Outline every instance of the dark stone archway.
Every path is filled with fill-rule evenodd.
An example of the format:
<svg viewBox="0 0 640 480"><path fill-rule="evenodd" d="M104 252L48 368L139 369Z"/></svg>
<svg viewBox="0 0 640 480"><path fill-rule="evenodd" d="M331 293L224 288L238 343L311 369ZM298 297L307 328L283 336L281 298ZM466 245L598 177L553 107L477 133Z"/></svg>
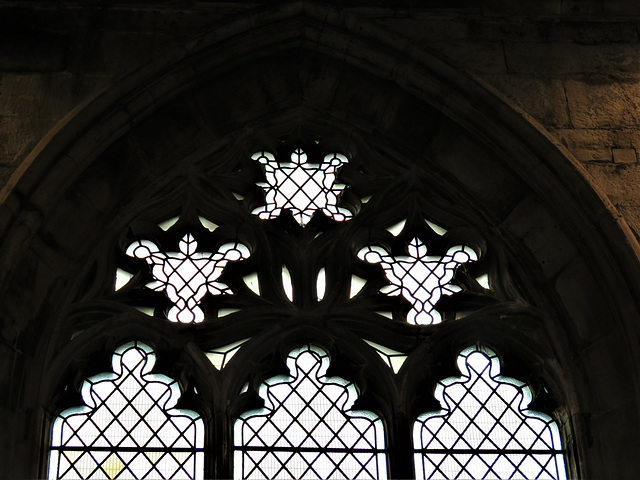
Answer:
<svg viewBox="0 0 640 480"><path fill-rule="evenodd" d="M24 478L42 474L42 429L46 427L47 409L59 381L48 366L66 367L90 351L71 350L69 321L75 302L95 296L86 279L110 276L98 260L114 255L114 246L129 223L146 211L159 220L176 212L172 186L205 169L216 169L212 161L250 153L253 147L296 129L312 129L353 151L366 163L367 155L393 160L401 173L415 164L441 178L449 204L436 206L443 217L467 218L491 245L500 245L500 265L514 282L503 294L513 302L534 307L536 314L518 324L466 326L460 336L510 344L552 388L566 419L570 473L579 478L622 478L634 475L639 419L637 319L638 275L637 245L603 199L588 185L576 164L535 125L507 103L452 66L366 22L327 7L303 2L269 9L228 21L120 82L74 112L36 148L2 194L0 270L3 299L3 342L13 347L14 357L4 359L2 376L9 392L2 404L3 428L10 433L3 444L7 477ZM166 201L157 200L164 190Z"/></svg>

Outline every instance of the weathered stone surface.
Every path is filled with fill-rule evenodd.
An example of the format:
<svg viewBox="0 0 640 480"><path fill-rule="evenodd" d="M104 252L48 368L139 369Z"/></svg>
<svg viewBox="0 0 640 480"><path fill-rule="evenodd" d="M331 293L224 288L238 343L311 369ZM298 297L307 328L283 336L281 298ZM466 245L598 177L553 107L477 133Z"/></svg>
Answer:
<svg viewBox="0 0 640 480"><path fill-rule="evenodd" d="M581 361L585 363L588 369L601 374L597 376L607 385L592 385L593 390L600 392L597 398L598 403L593 407L597 411L605 411L626 403L633 398L633 391L626 387L624 379L626 372L617 370L614 366L626 353L625 343L629 340L613 333L605 333L602 337L583 351L581 355Z"/></svg>
<svg viewBox="0 0 640 480"><path fill-rule="evenodd" d="M640 126L640 85L635 78L627 82L621 82L609 77L596 75L580 80L567 80L565 84L570 114L574 127L585 129L612 129L634 127Z"/></svg>
<svg viewBox="0 0 640 480"><path fill-rule="evenodd" d="M70 45L68 39L64 37L41 32L17 33L10 34L5 31L0 36L0 70L19 72L56 72L64 70L67 64L67 57Z"/></svg>
<svg viewBox="0 0 640 480"><path fill-rule="evenodd" d="M67 315L55 309L82 281L100 241L125 235L124 220L158 207L152 201L131 212L132 197L164 180L170 195L175 183L195 174L194 158L210 147L240 151L228 132L250 139L285 118L294 131L311 111L324 129L337 128L346 139L367 135L391 151L431 167L441 180L459 188L431 207L446 218L448 201L464 206L453 216L495 228L486 230L497 242L509 243L499 274L518 270L555 313L542 312L544 327L559 334L550 338L564 357L558 382L582 407L574 412L565 397L557 400L573 417L587 418L588 438L579 438L576 477L583 477L582 461L592 478L632 478L637 472L637 430L627 426L638 424L637 328L635 276L622 277L623 267L638 261L631 253L619 254L633 238L622 237L620 244L596 243L598 225L616 225L605 205L589 203L585 211L535 195L532 191L563 184L556 198L569 198L586 185L552 182L566 165L535 163L535 156L519 155L529 138L513 138L505 151L495 147L500 142L472 122L457 125L455 96L465 97L479 115L512 112L509 102L537 121L587 167L589 183L611 200L640 239L640 167L636 153L640 147L640 57L638 53L639 16L640 3L620 0L523 0L341 1L321 19L315 37L307 37L314 21L302 17L270 26L274 38L288 28L298 28L298 36L265 49L256 40L256 22L287 7L280 2L246 1L231 2L201 1L62 2L14 0L0 5L0 186L6 181L42 139L64 119L105 87L110 86L109 115L117 120L105 125L92 116L71 134L83 139L72 153L61 152L55 156L57 170L35 189L18 189L0 209L3 229L12 233L2 244L1 280L5 281L0 368L12 381L0 376L0 391L9 391L13 397L1 396L2 416L17 433L2 437L4 455L23 459L24 470L8 470L8 478L34 478L32 466L42 464L43 412L50 405L38 395L18 397L29 379L15 366L36 352L35 334L46 318ZM508 100L504 103L469 97L465 89L430 98L444 110L436 112L407 79L422 72L402 69L421 54L443 57L472 86L480 78ZM156 79L158 71L147 68L153 62L195 51L184 78L197 71L193 84L143 82L142 78ZM264 13L241 17L249 27L244 37L230 36L212 52L199 50L204 37L220 35L230 16L258 7ZM93 274L112 276L118 243L105 240L107 261ZM381 40L390 29L390 39L406 46L390 54ZM575 231L566 226L574 213L585 230ZM135 104L129 103L132 86L145 90ZM376 61L398 68L378 76ZM362 33L378 50L373 56L358 36ZM148 75L122 87L132 71ZM238 57L238 43L258 58ZM184 86L177 101L167 103L165 98ZM446 76L443 69L432 72L434 84ZM96 155L103 163L89 168ZM349 35L334 35L340 29L349 30ZM270 63L279 54L279 69ZM208 71L206 61L220 66ZM44 365L33 361L36 373Z"/></svg>
<svg viewBox="0 0 640 480"><path fill-rule="evenodd" d="M633 478L637 473L637 460L627 457L619 462L612 451L628 451L629 445L633 445L636 440L634 433L627 428L629 423L636 421L638 414L633 400L616 408L606 408L599 412L594 412L594 417L592 421L592 429L602 432L602 437L597 440L598 447L602 452L602 462L596 462L601 468L601 472L596 473L593 478L605 478L610 469L610 465L615 461L617 471L621 472L619 478Z"/></svg>
<svg viewBox="0 0 640 480"><path fill-rule="evenodd" d="M637 155L635 149L613 149L613 159L614 163L637 163Z"/></svg>
<svg viewBox="0 0 640 480"><path fill-rule="evenodd" d="M556 290L562 295L566 297L565 307L567 311L567 318L563 321L569 321L573 341L588 345L599 340L603 334L608 332L611 327L611 319L607 305L595 301L603 287L599 284L599 279L595 278L588 265L579 259L574 259L574 261L558 275L555 284Z"/></svg>
<svg viewBox="0 0 640 480"><path fill-rule="evenodd" d="M634 205L618 204L616 206L618 210L634 233L635 237L640 239L640 205Z"/></svg>
<svg viewBox="0 0 640 480"><path fill-rule="evenodd" d="M612 43L632 43L638 41L638 32L635 23L620 21L595 22L587 20L569 19L553 19L546 22L548 26L548 41L573 41L580 44L591 45L596 45ZM545 22L541 19L539 23Z"/></svg>
<svg viewBox="0 0 640 480"><path fill-rule="evenodd" d="M18 165L29 153L43 136L82 101L102 88L106 80L105 76L90 75L78 77L71 76L67 73L26 73L0 72L0 165Z"/></svg>
<svg viewBox="0 0 640 480"><path fill-rule="evenodd" d="M515 207L500 226L511 234L527 247L536 260L541 270L540 272L531 272L531 277L535 274L541 274L540 278L545 282L552 278L571 261L575 252L561 226L553 222L543 203L529 195Z"/></svg>
<svg viewBox="0 0 640 480"><path fill-rule="evenodd" d="M562 128L572 126L567 105L565 92L561 81L554 78L544 78L527 75L513 75L481 75L481 78L510 99L519 107L546 127Z"/></svg>
<svg viewBox="0 0 640 480"><path fill-rule="evenodd" d="M494 73L500 73L505 74L507 70L506 68L503 48L502 44L494 42L490 43L482 43L478 42L468 43L455 42L457 43L436 43L428 45L430 48L477 74Z"/></svg>
<svg viewBox="0 0 640 480"><path fill-rule="evenodd" d="M538 44L528 43L512 43L505 45L505 55L508 68L515 73L539 75L547 76L585 73L589 74L600 73L604 74L627 73L638 73L640 69L640 58L637 53L637 45L619 44L584 45L565 43Z"/></svg>
<svg viewBox="0 0 640 480"><path fill-rule="evenodd" d="M579 148L591 149L604 147L613 148L637 148L640 144L640 139L637 135L637 130L632 128L600 129L560 128L558 129L550 129L551 133L558 138L563 145L570 149Z"/></svg>
<svg viewBox="0 0 640 480"><path fill-rule="evenodd" d="M571 153L575 156L576 159L582 162L612 162L612 153L611 149L605 148L597 148L578 148L570 149Z"/></svg>
<svg viewBox="0 0 640 480"><path fill-rule="evenodd" d="M632 203L640 205L640 164L636 163L628 164L606 164L590 163L585 166L594 179L594 184L604 192L614 204L623 203Z"/></svg>

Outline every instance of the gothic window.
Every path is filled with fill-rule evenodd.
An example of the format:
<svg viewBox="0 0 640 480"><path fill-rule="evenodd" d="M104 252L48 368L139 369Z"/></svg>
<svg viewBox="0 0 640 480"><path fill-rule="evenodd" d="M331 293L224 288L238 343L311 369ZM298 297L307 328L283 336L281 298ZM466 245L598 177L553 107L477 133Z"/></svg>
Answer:
<svg viewBox="0 0 640 480"><path fill-rule="evenodd" d="M307 346L293 351L288 355L287 362L292 377L274 377L265 381L260 387L260 395L265 401L265 410L244 413L235 424L235 478L319 478L368 478L373 479L386 478L386 466L383 425L379 417L371 412L350 410L357 396L355 385L340 378L326 378L326 372L329 362L327 353L315 346Z"/></svg>
<svg viewBox="0 0 640 480"><path fill-rule="evenodd" d="M180 478L203 478L203 448L204 430L202 418L194 412L175 408L181 394L177 382L163 375L151 373L156 358L150 347L141 342L132 342L118 347L113 356L113 373L103 373L85 380L81 391L86 406L65 410L54 420L49 475L49 479Z"/></svg>
<svg viewBox="0 0 640 480"><path fill-rule="evenodd" d="M526 409L532 398L529 388L520 381L500 376L500 363L495 353L486 348L472 347L462 351L458 358L458 367L463 376L459 378L449 378L438 383L434 394L444 408L439 412L425 413L418 418L414 428L414 437L416 477L433 479L466 478L511 478L566 479L562 449L557 424L547 415Z"/></svg>
<svg viewBox="0 0 640 480"><path fill-rule="evenodd" d="M73 396L80 372L68 372L60 409L54 411L49 464L49 478L410 478L491 478L499 475L564 479L563 450L553 415L553 396L543 388L530 389L516 380L500 376L497 355L486 349L463 349L499 332L493 347L506 358L519 358L508 340L510 329L497 330L528 307L493 243L477 230L472 209L447 210L451 195L442 178L422 165L385 161L382 155L363 148L354 156L324 145L322 139L296 138L246 156L234 152L194 164L185 179L173 179L171 198L163 189L143 199L149 210L139 212L119 239L117 259L100 260L96 272L112 272L86 281L99 283L74 307L72 342L96 345L96 350L113 351L110 341L118 342L111 373L96 375L89 357L83 365L82 402ZM534 395L552 407L539 414L526 409ZM449 379L452 356L462 351L458 360L462 377Z"/></svg>

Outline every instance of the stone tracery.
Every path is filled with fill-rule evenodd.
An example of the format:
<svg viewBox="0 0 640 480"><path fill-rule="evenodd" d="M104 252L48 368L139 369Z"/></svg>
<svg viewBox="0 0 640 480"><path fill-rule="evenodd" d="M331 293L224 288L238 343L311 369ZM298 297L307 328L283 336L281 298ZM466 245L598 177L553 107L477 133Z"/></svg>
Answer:
<svg viewBox="0 0 640 480"><path fill-rule="evenodd" d="M401 295L412 303L412 308L406 317L409 324L427 325L441 322L441 314L434 309L435 305L443 295L448 295L460 291L460 288L450 283L453 278L458 265L477 260L477 255L470 247L460 246L451 247L442 257L428 255L427 248L418 238L413 238L408 245L409 257L393 257L381 247L369 246L362 249L358 252L359 258L370 263L381 263L391 286L382 288L381 292L392 295Z"/></svg>
<svg viewBox="0 0 640 480"><path fill-rule="evenodd" d="M179 243L179 252L161 252L155 243L145 240L140 240L133 243L127 248L127 255L146 260L152 268L152 274L156 281L146 285L151 289L165 292L174 305L167 313L167 318L173 322L188 323L198 323L203 321L205 315L198 304L207 291L213 295L221 295L230 293L229 287L217 281L228 261L236 261L250 257L250 253L246 246L238 242L225 244L221 246L217 253L205 252L197 252L197 242L191 234L186 234Z"/></svg>
<svg viewBox="0 0 640 480"><path fill-rule="evenodd" d="M345 186L336 183L336 177L339 169L349 161L344 155L336 153L325 156L324 161L319 164L312 164L307 162L308 156L300 147L292 151L290 163L279 163L270 152L263 151L255 153L252 158L260 163L264 167L266 183L258 184L264 189L267 205L257 209L253 213L264 219L270 219L278 217L283 209L290 210L297 222L303 227L309 222L316 211L320 211L337 221L349 220L353 216L349 210L338 206L338 201L341 193Z"/></svg>

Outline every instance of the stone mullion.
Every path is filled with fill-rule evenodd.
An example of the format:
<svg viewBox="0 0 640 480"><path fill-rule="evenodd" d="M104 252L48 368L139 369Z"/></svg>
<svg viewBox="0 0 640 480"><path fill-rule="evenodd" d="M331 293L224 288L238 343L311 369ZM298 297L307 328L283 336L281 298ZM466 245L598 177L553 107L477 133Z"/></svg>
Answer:
<svg viewBox="0 0 640 480"><path fill-rule="evenodd" d="M398 478L407 479L414 478L415 472L413 464L413 447L412 443L413 427L413 422L406 415L402 414L397 416L393 424L388 426L387 430L388 454L387 458L388 464L388 477L393 479Z"/></svg>

